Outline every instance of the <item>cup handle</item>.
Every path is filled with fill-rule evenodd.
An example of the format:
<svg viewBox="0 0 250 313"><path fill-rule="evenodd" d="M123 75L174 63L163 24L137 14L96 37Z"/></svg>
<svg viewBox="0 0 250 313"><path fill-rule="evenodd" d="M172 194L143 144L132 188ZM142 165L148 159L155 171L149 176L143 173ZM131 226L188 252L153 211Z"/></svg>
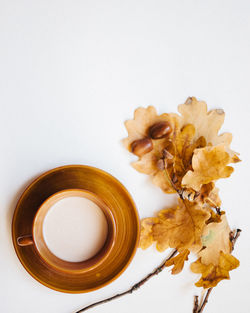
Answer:
<svg viewBox="0 0 250 313"><path fill-rule="evenodd" d="M23 235L25 236L21 236L17 238L17 244L20 246L28 246L33 244L34 243L33 240L32 235Z"/></svg>

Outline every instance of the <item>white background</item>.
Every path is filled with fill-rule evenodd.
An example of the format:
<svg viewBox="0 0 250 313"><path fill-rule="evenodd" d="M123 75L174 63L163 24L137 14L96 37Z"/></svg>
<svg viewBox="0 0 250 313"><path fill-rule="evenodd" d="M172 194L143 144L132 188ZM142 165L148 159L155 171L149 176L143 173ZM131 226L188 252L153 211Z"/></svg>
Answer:
<svg viewBox="0 0 250 313"><path fill-rule="evenodd" d="M127 188L134 198L141 217L149 216L171 203L170 197L151 184L147 177L136 172L129 164L133 158L122 146L120 140L127 135L122 122L132 117L134 108L154 104L159 112L175 112L178 105L191 95L208 102L209 108L223 108L226 112L226 120L222 131L231 131L234 136L232 148L240 152L243 162L235 165L236 170L231 178L220 182L223 209L227 209L229 222L232 228L239 227L244 229L233 254L241 261L241 267L231 273L231 280L222 282L212 293L205 313L234 312L249 313L249 267L250 261L249 208L249 192L250 80L250 0L244 0L177 0L173 1L161 0L122 1L92 0L35 0L0 0L0 130L1 138L0 189L0 311L6 313L72 313L76 310L95 301L125 290L154 268L169 252L161 254L156 252L154 248L144 251L139 250L126 272L117 280L103 289L86 294L70 295L51 290L35 281L24 269L16 257L11 240L11 220L17 200L27 185L41 173L57 166L68 164L88 164L104 169L117 177ZM165 312L192 313L193 294L200 294L201 290L192 286L198 277L191 273L187 264L184 272L172 277L168 269L150 281L134 294L94 309L89 312L98 313L161 313Z"/></svg>

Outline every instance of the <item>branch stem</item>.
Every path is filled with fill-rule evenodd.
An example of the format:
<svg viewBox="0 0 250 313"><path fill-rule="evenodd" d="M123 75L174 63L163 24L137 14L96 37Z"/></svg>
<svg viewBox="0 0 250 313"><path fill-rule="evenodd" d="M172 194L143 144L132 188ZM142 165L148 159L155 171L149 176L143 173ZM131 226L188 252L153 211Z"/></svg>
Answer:
<svg viewBox="0 0 250 313"><path fill-rule="evenodd" d="M140 281L134 285L129 289L128 290L121 293L115 295L109 298L96 302L81 309L75 312L75 313L79 313L87 311L87 310L102 304L109 302L113 300L121 297L127 294L131 294L136 290L137 290L145 283L151 278L159 274L165 267L165 263L176 255L177 251L178 250L174 249L168 258L164 260L164 262L160 265L152 272Z"/></svg>
<svg viewBox="0 0 250 313"><path fill-rule="evenodd" d="M240 235L240 234L242 230L240 229L236 229L236 231L230 233L230 240L232 245L231 249L233 252L235 244Z"/></svg>
<svg viewBox="0 0 250 313"><path fill-rule="evenodd" d="M197 313L198 311L199 306L198 301L198 297L196 294L194 297L194 302L193 313Z"/></svg>
<svg viewBox="0 0 250 313"><path fill-rule="evenodd" d="M205 298L200 307L198 311L196 312L198 313L202 313L204 309L206 304L207 304L209 296L213 288L209 288L207 291Z"/></svg>

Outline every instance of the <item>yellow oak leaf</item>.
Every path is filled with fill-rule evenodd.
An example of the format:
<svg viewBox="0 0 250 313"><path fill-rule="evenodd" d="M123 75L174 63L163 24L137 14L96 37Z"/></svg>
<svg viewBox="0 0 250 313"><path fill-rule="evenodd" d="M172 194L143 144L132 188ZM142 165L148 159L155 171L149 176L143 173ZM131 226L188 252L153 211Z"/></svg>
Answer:
<svg viewBox="0 0 250 313"><path fill-rule="evenodd" d="M134 119L125 121L124 123L128 133L128 138L123 139L123 143L126 148L131 152L131 144L136 140L148 137L149 133L149 128L153 125L159 122L167 122L171 124L172 129L176 128L175 127L175 123L177 123L180 118L177 114L169 114L165 113L160 115L157 114L155 107L151 106L145 108L141 107L137 108L134 113ZM154 140L154 142L159 142L159 138L158 140Z"/></svg>
<svg viewBox="0 0 250 313"><path fill-rule="evenodd" d="M152 232L153 240L156 241L156 247L158 251L163 251L170 247L179 249L183 248L187 249L195 247L201 249L202 245L201 240L201 235L206 221L210 216L209 212L200 208L200 206L195 203L184 200L183 201L179 200L179 204L176 208L172 208L161 210L158 214L158 220L152 227Z"/></svg>
<svg viewBox="0 0 250 313"><path fill-rule="evenodd" d="M193 171L188 171L182 180L182 186L194 189L195 191L199 191L202 185L205 184L216 181L220 178L225 178L230 176L233 171L233 168L227 165L233 162L232 158L229 155L225 150L225 146L221 145L215 147L209 146L204 148L196 149L193 156L192 161L192 165Z"/></svg>
<svg viewBox="0 0 250 313"><path fill-rule="evenodd" d="M150 218L146 218L141 221L141 226L140 241L139 245L141 249L146 249L150 246L151 246L154 240L153 239L152 228L155 223L157 223L158 219L154 217Z"/></svg>
<svg viewBox="0 0 250 313"><path fill-rule="evenodd" d="M212 263L214 265L218 265L221 251L226 254L231 253L231 242L229 238L230 230L226 217L225 213L221 217L221 222L213 222L206 225L203 230L202 237L202 241L203 249L197 254L201 259L202 264L208 265Z"/></svg>
<svg viewBox="0 0 250 313"><path fill-rule="evenodd" d="M181 272L184 266L184 263L187 259L188 261L188 256L190 252L188 249L183 249L185 250L180 250L178 255L168 260L165 264L166 267L174 265L171 271L171 272L173 275L177 274Z"/></svg>
<svg viewBox="0 0 250 313"><path fill-rule="evenodd" d="M138 156L140 158L131 164L138 171L145 174L150 175L153 179L153 183L159 184L160 180L160 186L164 191L168 193L172 193L176 192L170 183L159 169L157 165L158 161L162 158L162 151L167 145L171 139L179 129L179 121L180 117L176 114L167 114L157 115L156 109L152 106L147 107L149 108L140 108L136 109L134 115L134 119L126 121L125 124L128 133L128 137L123 140L123 143L128 150L132 153L132 146L135 141L147 138L149 138L149 128L158 123L167 122L171 127L171 132L168 136L163 138L157 139L150 138L152 145L151 150ZM155 175L157 179L154 179Z"/></svg>
<svg viewBox="0 0 250 313"><path fill-rule="evenodd" d="M201 273L202 275L200 279L195 285L198 287L203 287L204 289L214 287L222 280L225 279L230 279L229 272L230 271L238 267L240 263L239 262L235 257L230 254L226 254L222 252L220 252L219 260L218 265L215 265L211 263L207 265L206 265L201 262L201 258L199 258L196 262L192 263L190 267L193 273Z"/></svg>
<svg viewBox="0 0 250 313"><path fill-rule="evenodd" d="M217 145L224 144L228 149L232 140L232 133L225 133L219 136L218 133L223 123L224 123L225 115L224 111L222 109L218 109L212 110L208 112L207 110L207 106L206 102L202 101L198 101L195 97L189 97L184 104L178 105L178 110L182 116L182 122L185 126L185 124L193 124L196 131L194 140L202 136L205 138L208 144Z"/></svg>

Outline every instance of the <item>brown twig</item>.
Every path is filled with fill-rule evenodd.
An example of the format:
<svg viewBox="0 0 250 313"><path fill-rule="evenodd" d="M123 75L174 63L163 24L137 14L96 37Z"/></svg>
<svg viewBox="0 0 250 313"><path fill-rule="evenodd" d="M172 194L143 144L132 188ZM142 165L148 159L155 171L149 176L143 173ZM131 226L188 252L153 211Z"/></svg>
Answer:
<svg viewBox="0 0 250 313"><path fill-rule="evenodd" d="M223 214L221 212L221 208L219 207L215 207L216 213L219 215Z"/></svg>
<svg viewBox="0 0 250 313"><path fill-rule="evenodd" d="M231 249L233 252L235 244L240 235L240 234L242 230L240 229L236 229L236 231L232 232L230 232L230 240L232 245Z"/></svg>
<svg viewBox="0 0 250 313"><path fill-rule="evenodd" d="M198 305L199 307L198 302L198 296L196 296L198 295L194 296L194 302L193 313L197 313L198 311Z"/></svg>
<svg viewBox="0 0 250 313"><path fill-rule="evenodd" d="M198 313L204 312L203 311L208 301L208 298L213 288L209 288L207 291L206 295L203 302L202 303L200 307L197 312Z"/></svg>
<svg viewBox="0 0 250 313"><path fill-rule="evenodd" d="M115 295L109 298L96 302L81 309L74 313L78 313L86 311L89 309L102 304L109 302L113 300L121 297L127 294L131 294L136 290L137 290L152 277L158 275L165 267L165 263L176 255L177 251L176 248L165 261L152 272L140 281L134 285L128 290L121 293Z"/></svg>

